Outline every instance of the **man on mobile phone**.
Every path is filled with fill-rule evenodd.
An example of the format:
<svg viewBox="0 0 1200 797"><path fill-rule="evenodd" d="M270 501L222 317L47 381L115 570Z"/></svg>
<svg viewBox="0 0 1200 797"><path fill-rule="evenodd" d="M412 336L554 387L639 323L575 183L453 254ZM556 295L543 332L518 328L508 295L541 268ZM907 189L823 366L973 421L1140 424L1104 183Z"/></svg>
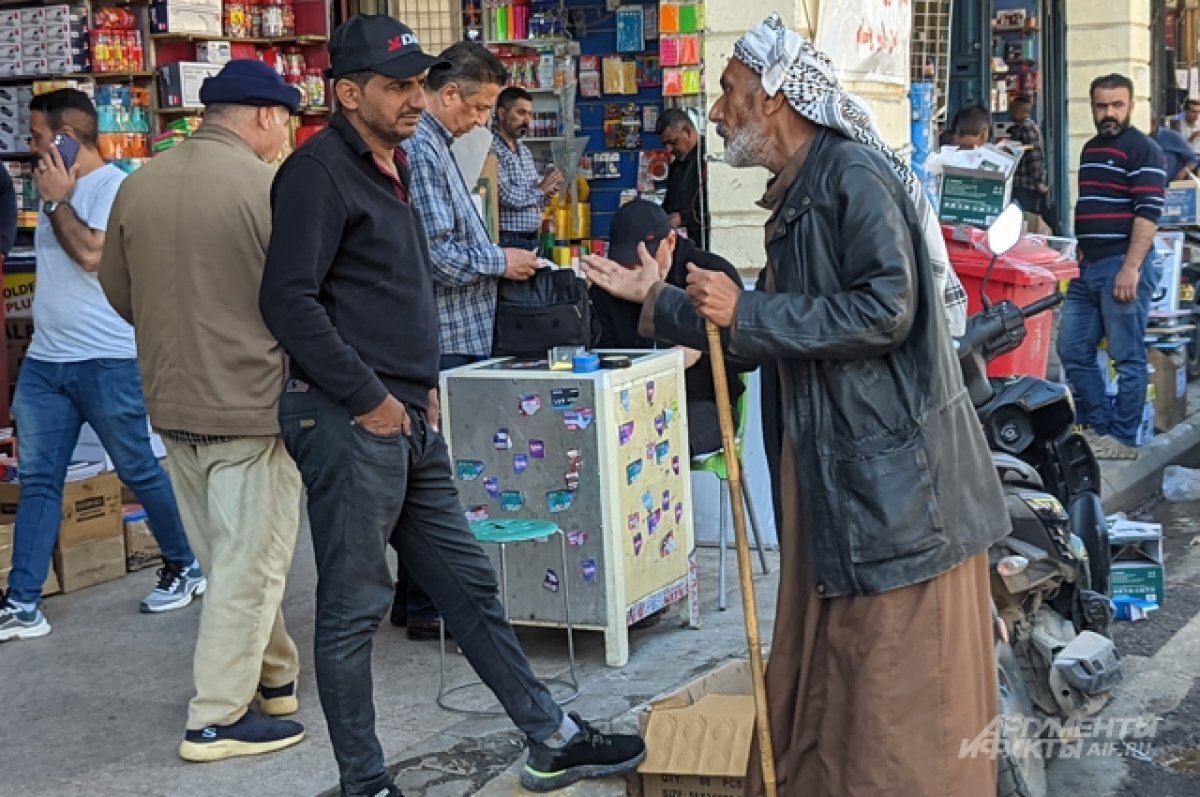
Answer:
<svg viewBox="0 0 1200 797"><path fill-rule="evenodd" d="M98 150L97 113L89 97L76 89L63 89L34 97L30 113L31 147L39 157L34 171L42 206L35 237L38 289L33 308L35 334L19 374L12 412L17 425L21 491L14 533L13 565L6 600L0 608L0 641L45 636L51 628L38 606L60 526L62 495L71 454L84 422L91 424L122 479L144 506L164 558L157 587L140 603L142 612L162 612L185 607L206 589L206 582L188 544L169 477L153 454L132 327L111 308L98 279L109 213L125 173L103 160Z"/></svg>
<svg viewBox="0 0 1200 797"><path fill-rule="evenodd" d="M562 186L563 176L554 168L543 177L538 174L531 152L522 140L528 133L533 111L532 95L522 87L510 86L500 93L496 108L491 151L497 156L499 170L499 198L500 242L502 246L537 250L543 210L558 193Z"/></svg>

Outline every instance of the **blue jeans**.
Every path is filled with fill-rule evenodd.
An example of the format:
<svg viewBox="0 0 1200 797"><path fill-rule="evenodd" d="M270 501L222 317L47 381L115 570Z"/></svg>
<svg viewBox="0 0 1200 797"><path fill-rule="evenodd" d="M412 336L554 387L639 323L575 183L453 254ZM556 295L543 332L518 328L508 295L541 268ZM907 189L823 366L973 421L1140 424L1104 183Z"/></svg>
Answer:
<svg viewBox="0 0 1200 797"><path fill-rule="evenodd" d="M193 561L169 477L152 452L140 374L135 360L101 359L70 363L52 363L26 358L21 367L12 411L17 424L19 470L22 487L14 531L13 567L9 583L9 598L18 603L35 603L40 597L61 523L63 491L67 471L84 422L90 423L114 464L119 477L135 494L147 512L148 520L166 560L187 566Z"/></svg>
<svg viewBox="0 0 1200 797"><path fill-rule="evenodd" d="M1148 377L1145 338L1152 295L1161 277L1161 267L1153 250L1143 262L1136 300L1128 303L1117 302L1113 294L1115 278L1123 263L1123 255L1083 263L1079 277L1072 281L1063 307L1057 349L1076 398L1078 422L1093 429L1097 434L1108 435L1128 445L1135 445L1147 393ZM1108 353L1117 366L1118 392L1115 403L1106 395L1104 379L1097 361L1098 346L1105 337L1108 342Z"/></svg>

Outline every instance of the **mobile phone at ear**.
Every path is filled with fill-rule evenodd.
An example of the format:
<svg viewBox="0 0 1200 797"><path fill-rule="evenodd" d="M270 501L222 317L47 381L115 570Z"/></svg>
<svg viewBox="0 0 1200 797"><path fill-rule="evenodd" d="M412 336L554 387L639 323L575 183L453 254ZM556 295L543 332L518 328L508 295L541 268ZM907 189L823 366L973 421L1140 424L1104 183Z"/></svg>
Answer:
<svg viewBox="0 0 1200 797"><path fill-rule="evenodd" d="M70 136L61 133L56 135L53 142L61 157L65 168L69 171L75 163L80 150L80 144L76 139Z"/></svg>

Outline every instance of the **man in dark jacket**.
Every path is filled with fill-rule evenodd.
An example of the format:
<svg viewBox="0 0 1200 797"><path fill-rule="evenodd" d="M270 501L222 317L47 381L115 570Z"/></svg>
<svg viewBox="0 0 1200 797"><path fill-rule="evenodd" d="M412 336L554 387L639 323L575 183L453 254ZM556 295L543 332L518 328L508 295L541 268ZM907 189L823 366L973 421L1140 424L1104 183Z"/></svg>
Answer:
<svg viewBox="0 0 1200 797"><path fill-rule="evenodd" d="M574 715L566 716L532 672L499 602L496 572L470 531L455 489L447 445L440 432L436 388L440 355L429 246L412 198L409 168L399 144L414 134L426 102L423 76L441 62L423 53L413 31L398 21L382 15L353 15L330 38L331 71L339 112L282 165L271 191L275 223L268 250L260 302L264 320L290 358L289 376L279 407L282 436L304 479L318 575L314 655L318 689L346 797L399 797L375 731L371 661L373 638L395 594L386 554L390 540L397 540L401 563L430 596L467 659L527 737L529 755L519 778L528 790L547 793L581 779L628 772L640 763L646 751L639 737L600 734Z"/></svg>
<svg viewBox="0 0 1200 797"><path fill-rule="evenodd" d="M613 217L609 240L609 262L628 268L652 267L666 283L682 288L686 286L689 264L725 274L739 287L741 279L736 269L725 259L702 250L693 242L676 234L664 209L651 201L637 200L624 205ZM710 359L704 351L683 346L686 368L685 377L690 456L695 457L717 451L722 445ZM615 297L595 285L590 292L594 311L602 332L596 348L613 349L650 349L660 345L656 340L639 335L638 328L642 305ZM741 380L736 378L736 371L752 370L755 366L729 359L729 390L731 404L735 407L744 390Z"/></svg>
<svg viewBox="0 0 1200 797"><path fill-rule="evenodd" d="M669 215L673 228L686 230L688 238L701 248L708 247L708 218L704 188L705 166L703 160L703 141L690 117L682 109L672 108L664 111L658 120L656 131L672 157L663 208Z"/></svg>
<svg viewBox="0 0 1200 797"><path fill-rule="evenodd" d="M782 447L779 470L782 504L780 589L767 683L780 793L830 797L985 795L996 793L995 761L987 756L960 756L961 742L990 738L997 712L987 548L1010 530L1002 491L958 369L925 238L923 194L911 171L880 139L862 102L839 87L828 59L773 15L739 41L721 79L722 93L711 113L733 166L764 166L776 175L762 201L772 214L766 228L768 264L755 291L741 291L723 275L693 268L685 293L644 270L588 268L592 281L629 300L643 299L642 332L685 345L703 345L705 321L720 326L732 354L762 362L766 393L764 438ZM747 795L761 794L761 775L752 770Z"/></svg>

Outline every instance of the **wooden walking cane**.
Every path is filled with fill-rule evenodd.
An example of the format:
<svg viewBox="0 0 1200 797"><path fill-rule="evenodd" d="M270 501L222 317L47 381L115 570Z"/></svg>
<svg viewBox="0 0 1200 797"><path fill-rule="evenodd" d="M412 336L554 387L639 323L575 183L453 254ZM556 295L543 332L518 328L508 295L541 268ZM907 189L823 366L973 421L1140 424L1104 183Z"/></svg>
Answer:
<svg viewBox="0 0 1200 797"><path fill-rule="evenodd" d="M745 625L751 665L762 773L766 797L777 797L775 760L768 707L756 598L752 577L751 555L747 536L740 469L741 464L737 449L735 429L720 331L714 323L707 321L706 326L727 475L727 484L730 494Z"/></svg>

